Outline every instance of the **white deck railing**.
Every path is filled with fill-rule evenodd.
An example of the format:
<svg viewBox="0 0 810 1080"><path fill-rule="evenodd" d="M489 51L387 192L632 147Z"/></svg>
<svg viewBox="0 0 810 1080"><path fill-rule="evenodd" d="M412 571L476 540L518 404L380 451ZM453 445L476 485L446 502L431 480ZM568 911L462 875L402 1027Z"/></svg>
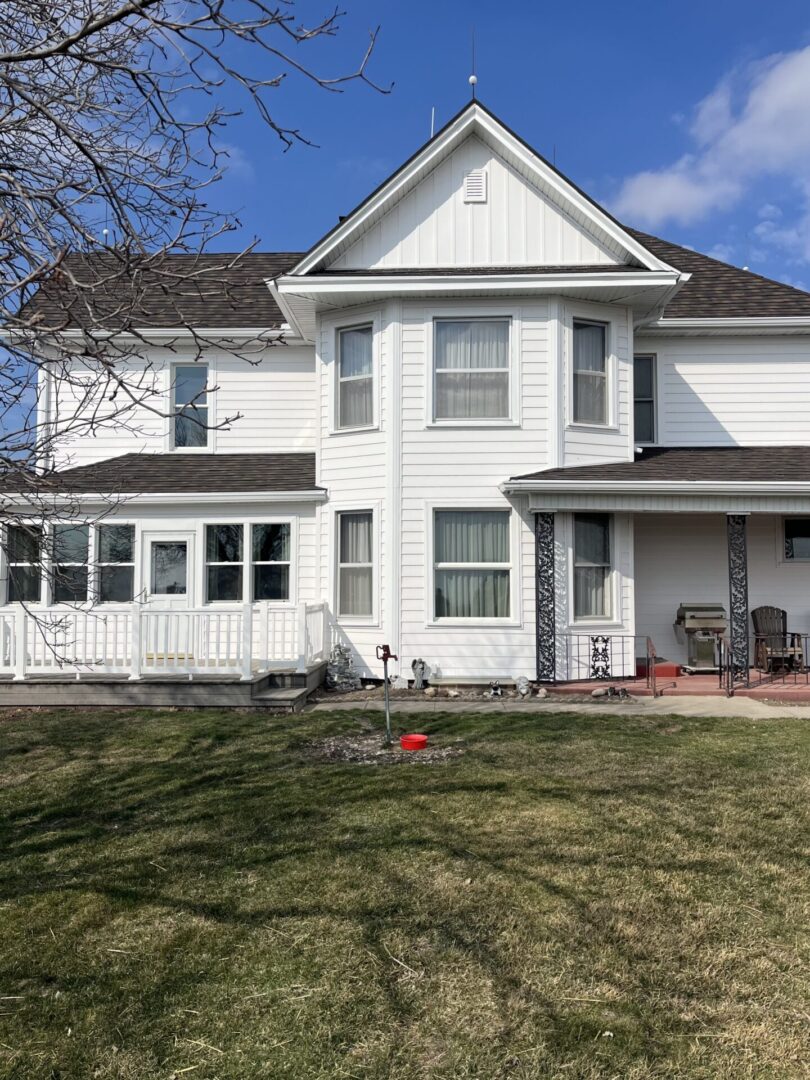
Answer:
<svg viewBox="0 0 810 1080"><path fill-rule="evenodd" d="M66 606L39 609L9 608L0 613L0 673L11 674L15 680L56 673L128 675L132 680L159 675L184 675L190 678L202 674L237 675L244 679L275 667L291 667L300 672L327 658L329 647L329 615L326 603L301 603L296 606L245 605L234 607L165 610L139 605L85 609Z"/></svg>

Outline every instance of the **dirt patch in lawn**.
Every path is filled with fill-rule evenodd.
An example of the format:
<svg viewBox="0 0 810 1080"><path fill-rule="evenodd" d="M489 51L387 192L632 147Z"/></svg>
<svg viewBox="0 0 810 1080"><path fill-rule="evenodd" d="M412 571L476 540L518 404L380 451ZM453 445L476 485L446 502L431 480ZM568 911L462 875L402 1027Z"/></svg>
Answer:
<svg viewBox="0 0 810 1080"><path fill-rule="evenodd" d="M398 739L389 747L384 744L383 737L378 733L373 734L339 735L307 743L306 754L316 760L333 763L343 762L364 765L421 764L436 764L460 757L466 750L460 739L450 745L430 745L419 751L406 751L400 748Z"/></svg>

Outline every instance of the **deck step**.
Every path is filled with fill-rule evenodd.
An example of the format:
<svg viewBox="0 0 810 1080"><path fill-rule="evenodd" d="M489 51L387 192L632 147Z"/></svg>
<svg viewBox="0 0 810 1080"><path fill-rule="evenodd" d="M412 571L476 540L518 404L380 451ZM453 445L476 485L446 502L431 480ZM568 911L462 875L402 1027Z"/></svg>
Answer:
<svg viewBox="0 0 810 1080"><path fill-rule="evenodd" d="M301 687L272 687L253 694L251 698L251 705L256 706L290 712L296 712L301 709L312 691L307 686Z"/></svg>

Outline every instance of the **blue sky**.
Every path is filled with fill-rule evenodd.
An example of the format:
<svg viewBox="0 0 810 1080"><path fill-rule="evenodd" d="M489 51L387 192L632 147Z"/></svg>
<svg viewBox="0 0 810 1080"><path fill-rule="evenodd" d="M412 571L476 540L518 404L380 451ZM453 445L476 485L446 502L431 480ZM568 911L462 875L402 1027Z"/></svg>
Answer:
<svg viewBox="0 0 810 1080"><path fill-rule="evenodd" d="M329 75L354 69L365 48L369 28L382 25L369 73L381 83L395 83L387 96L355 83L340 94L328 94L292 74L270 98L278 121L301 129L319 148L296 146L287 152L250 112L230 124L224 136L232 155L225 179L210 192L210 203L240 215L244 228L225 245L232 248L257 237L265 250L300 250L309 247L428 138L433 107L438 128L469 99L471 28L475 27L479 99L599 201L629 223L767 275L810 289L810 6L806 0L682 0L678 5L636 0L571 0L563 6L525 0L495 4L481 0L345 0L340 35L302 48L296 55ZM331 10L328 0L306 0L295 8L310 20Z"/></svg>

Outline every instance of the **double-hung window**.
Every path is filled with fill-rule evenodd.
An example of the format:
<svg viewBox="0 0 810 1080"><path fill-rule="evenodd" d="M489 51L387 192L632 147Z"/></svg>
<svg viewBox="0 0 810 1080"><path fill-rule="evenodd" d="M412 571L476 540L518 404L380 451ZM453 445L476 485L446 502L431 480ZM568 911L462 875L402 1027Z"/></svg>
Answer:
<svg viewBox="0 0 810 1080"><path fill-rule="evenodd" d="M369 326L343 329L338 332L337 429L372 427L374 420L373 395L373 327Z"/></svg>
<svg viewBox="0 0 810 1080"><path fill-rule="evenodd" d="M176 364L173 369L173 446L178 449L205 448L208 444L208 395L207 390L209 369L206 364Z"/></svg>
<svg viewBox="0 0 810 1080"><path fill-rule="evenodd" d="M371 617L373 613L373 514L369 510L338 513L338 542L337 591L339 616Z"/></svg>
<svg viewBox="0 0 810 1080"><path fill-rule="evenodd" d="M107 524L98 526L97 533L98 550L97 555L98 575L97 584L98 598L100 603L128 603L134 599L134 562L135 530L132 524Z"/></svg>
<svg viewBox="0 0 810 1080"><path fill-rule="evenodd" d="M574 520L574 614L576 619L601 618L610 616L610 579L611 567L610 544L610 514L575 514Z"/></svg>
<svg viewBox="0 0 810 1080"><path fill-rule="evenodd" d="M604 425L608 424L608 403L607 326L603 323L575 320L573 324L573 422L578 423Z"/></svg>
<svg viewBox="0 0 810 1080"><path fill-rule="evenodd" d="M441 319L434 322L434 370L433 421L484 420L508 420L510 416L510 321L506 319L475 319L469 320Z"/></svg>
<svg viewBox="0 0 810 1080"><path fill-rule="evenodd" d="M34 525L26 526L15 526L11 525L7 527L5 548L8 568L8 602L38 603L41 596L41 576L42 528Z"/></svg>
<svg viewBox="0 0 810 1080"><path fill-rule="evenodd" d="M243 526L239 524L206 525L206 595L208 602L223 601L240 601L242 597L243 567Z"/></svg>
<svg viewBox="0 0 810 1080"><path fill-rule="evenodd" d="M52 598L54 603L66 602L71 603L87 601L88 595L89 531L88 525L62 524L54 524L53 530Z"/></svg>
<svg viewBox="0 0 810 1080"><path fill-rule="evenodd" d="M278 523L256 524L252 526L252 560L253 600L286 601L290 600L291 528L289 521Z"/></svg>
<svg viewBox="0 0 810 1080"><path fill-rule="evenodd" d="M784 555L786 561L810 561L810 518L804 517L786 518L784 522Z"/></svg>
<svg viewBox="0 0 810 1080"><path fill-rule="evenodd" d="M511 568L510 545L510 512L497 510L464 511L436 510L434 516L434 619L496 619L510 617Z"/></svg>
<svg viewBox="0 0 810 1080"><path fill-rule="evenodd" d="M654 444L656 439L655 376L655 357L651 355L635 355L634 360L634 442L644 444Z"/></svg>

